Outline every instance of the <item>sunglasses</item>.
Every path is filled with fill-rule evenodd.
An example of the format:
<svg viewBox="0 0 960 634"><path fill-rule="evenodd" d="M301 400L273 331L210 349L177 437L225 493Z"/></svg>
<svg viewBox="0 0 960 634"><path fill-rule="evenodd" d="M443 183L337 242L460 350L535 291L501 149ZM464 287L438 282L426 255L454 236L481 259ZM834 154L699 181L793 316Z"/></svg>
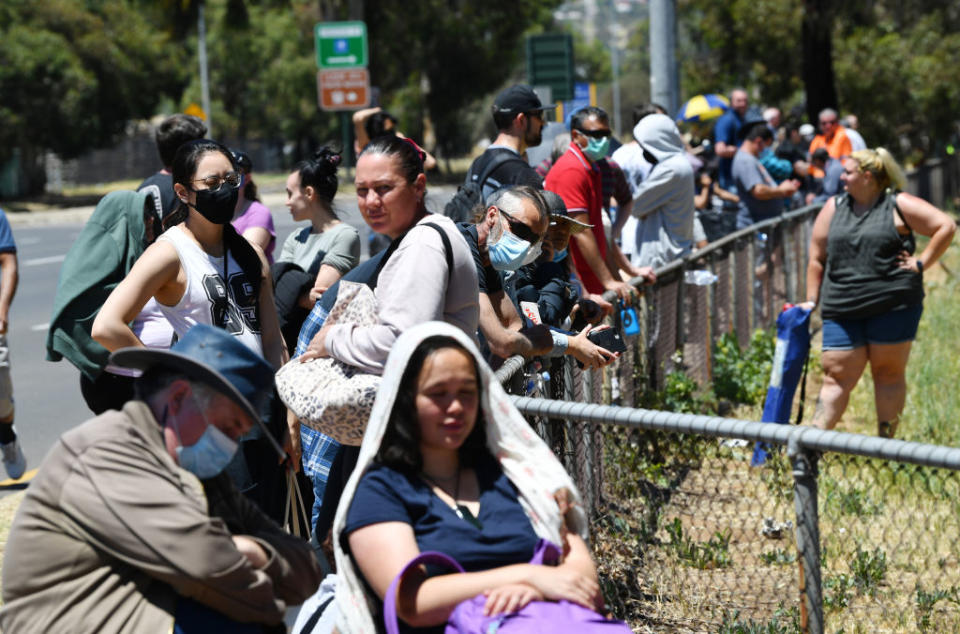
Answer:
<svg viewBox="0 0 960 634"><path fill-rule="evenodd" d="M577 129L576 131L586 136L596 139L602 139L611 135L611 129L592 130L590 131Z"/></svg>
<svg viewBox="0 0 960 634"><path fill-rule="evenodd" d="M528 242L532 245L537 243L541 240L541 236L528 226L501 209L497 207L494 207L507 221L510 227L511 232L519 238Z"/></svg>

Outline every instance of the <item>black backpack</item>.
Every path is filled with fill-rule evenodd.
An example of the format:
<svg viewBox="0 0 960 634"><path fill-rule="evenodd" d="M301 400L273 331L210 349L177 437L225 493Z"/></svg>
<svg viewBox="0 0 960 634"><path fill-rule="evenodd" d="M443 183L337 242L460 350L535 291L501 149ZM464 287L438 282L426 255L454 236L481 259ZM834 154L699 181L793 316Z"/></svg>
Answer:
<svg viewBox="0 0 960 634"><path fill-rule="evenodd" d="M499 167L509 161L519 161L526 165L525 161L511 152L505 151L497 154L488 160L478 176L474 175L473 170L476 163L468 170L464 184L459 187L457 192L444 208L444 215L458 222L474 223L471 215L474 208L485 201L482 191L485 183L493 172ZM477 161L479 164L483 157Z"/></svg>

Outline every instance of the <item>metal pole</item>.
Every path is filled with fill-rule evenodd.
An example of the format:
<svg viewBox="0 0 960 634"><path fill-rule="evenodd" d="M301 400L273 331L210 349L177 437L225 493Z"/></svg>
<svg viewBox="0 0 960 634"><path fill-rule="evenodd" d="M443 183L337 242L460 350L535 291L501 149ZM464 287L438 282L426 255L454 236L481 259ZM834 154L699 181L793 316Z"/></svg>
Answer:
<svg viewBox="0 0 960 634"><path fill-rule="evenodd" d="M621 100L620 79L619 56L619 37L613 36L610 51L611 58L612 80L613 120L613 128L616 135L621 134Z"/></svg>
<svg viewBox="0 0 960 634"><path fill-rule="evenodd" d="M799 441L799 435L795 434L790 439L788 445L788 454L793 468L796 521L796 541L798 552L798 563L800 570L801 630L808 634L822 634L824 629L820 559L820 541L818 519L817 477L819 453L802 447Z"/></svg>
<svg viewBox="0 0 960 634"><path fill-rule="evenodd" d="M212 115L210 99L208 68L206 45L205 10L205 3L201 0L198 7L198 56L200 69L201 93L201 97L203 110L206 116L206 123L209 137L213 137Z"/></svg>
<svg viewBox="0 0 960 634"><path fill-rule="evenodd" d="M675 0L650 0L650 24L649 28L650 38L651 67L650 74L652 101L663 105L672 116L679 109L679 89L677 83L676 60L676 31Z"/></svg>

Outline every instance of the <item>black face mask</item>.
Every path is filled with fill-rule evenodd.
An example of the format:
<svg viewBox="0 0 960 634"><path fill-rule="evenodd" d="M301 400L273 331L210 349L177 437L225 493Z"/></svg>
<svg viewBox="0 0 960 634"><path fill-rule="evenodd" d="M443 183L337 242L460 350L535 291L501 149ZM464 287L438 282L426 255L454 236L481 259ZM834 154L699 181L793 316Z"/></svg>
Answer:
<svg viewBox="0 0 960 634"><path fill-rule="evenodd" d="M643 156L646 161L652 165L658 164L658 159L654 155L644 148L642 151L643 152Z"/></svg>
<svg viewBox="0 0 960 634"><path fill-rule="evenodd" d="M216 191L206 190L195 190L196 198L194 209L210 222L221 225L230 222L233 217L240 189L224 184Z"/></svg>

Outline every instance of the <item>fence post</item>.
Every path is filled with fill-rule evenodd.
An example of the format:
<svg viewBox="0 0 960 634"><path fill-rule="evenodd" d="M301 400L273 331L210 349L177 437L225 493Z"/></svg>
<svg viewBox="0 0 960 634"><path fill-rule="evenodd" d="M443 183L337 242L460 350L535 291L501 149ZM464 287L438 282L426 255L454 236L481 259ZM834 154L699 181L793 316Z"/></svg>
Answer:
<svg viewBox="0 0 960 634"><path fill-rule="evenodd" d="M800 445L798 434L794 434L790 439L788 445L788 454L793 468L796 521L796 540L800 573L801 613L801 630L807 634L822 634L824 630L820 558L820 541L818 519L818 453Z"/></svg>

